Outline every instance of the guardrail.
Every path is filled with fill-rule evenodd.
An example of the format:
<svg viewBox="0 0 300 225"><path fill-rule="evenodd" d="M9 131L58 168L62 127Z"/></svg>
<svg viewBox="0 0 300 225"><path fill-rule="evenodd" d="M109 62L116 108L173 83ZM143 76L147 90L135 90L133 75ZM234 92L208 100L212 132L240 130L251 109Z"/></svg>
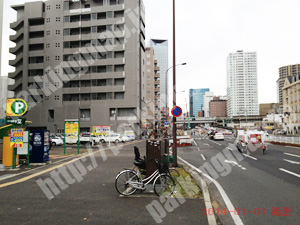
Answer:
<svg viewBox="0 0 300 225"><path fill-rule="evenodd" d="M266 141L271 142L285 143L290 144L295 144L300 145L300 137L296 137L282 136L278 136L268 135L270 136L266 138Z"/></svg>

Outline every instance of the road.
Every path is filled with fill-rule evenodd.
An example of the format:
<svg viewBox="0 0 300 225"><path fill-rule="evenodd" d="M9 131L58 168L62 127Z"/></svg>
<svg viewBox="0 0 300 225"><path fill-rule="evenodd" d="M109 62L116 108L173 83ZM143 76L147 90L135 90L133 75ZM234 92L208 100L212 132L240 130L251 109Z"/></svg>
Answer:
<svg viewBox="0 0 300 225"><path fill-rule="evenodd" d="M226 157L219 161L221 170L215 171L220 175L215 180L221 185L236 210L236 214L240 211L239 217L245 225L252 224L270 224L274 225L291 224L299 224L300 218L300 148L296 148L273 145L268 145L268 150L263 156L247 157L239 153L233 145L234 137L226 137L224 141L214 141L208 140L207 136L193 136L197 146L186 148L179 148L178 155L191 164L198 168L203 168L204 163L212 165L215 160L215 156L223 155L225 149L239 155L241 161L236 160L236 163ZM209 186L212 197L219 205L220 210L219 215L222 224L236 224L228 212L227 216L220 212L227 207L219 191L212 182ZM285 216L284 207L290 208L293 211L286 213L292 216ZM279 207L280 212L274 214L275 210L278 210L274 207ZM222 172L227 175L222 176ZM228 173L225 173L225 167ZM274 211L272 216L272 208Z"/></svg>
<svg viewBox="0 0 300 225"><path fill-rule="evenodd" d="M160 214L163 224L177 225L188 224L207 224L207 217L202 215L201 211L205 206L203 199L186 199L174 208L169 202L161 200L159 204L159 198L154 195L134 195L131 197L120 197L115 188L115 178L117 174L125 168L132 168L134 159L133 147L134 143L130 143L117 150L116 148L103 151L98 151L89 156L72 156L58 160L54 164L35 169L10 178L4 177L0 177L0 197L1 201L0 212L0 223L5 225L24 224L85 224L108 225L157 224L153 217L145 207L154 202L158 203L161 207L161 209L155 208ZM57 192L45 192L42 190L48 190L39 186L40 182L52 181L59 187ZM58 179L53 172L57 172L64 167L71 176L71 178ZM141 152L141 156L145 155L145 141L135 143ZM81 167L76 165L77 169L74 169L75 162L83 163ZM77 161L70 161L78 159L78 157L82 158ZM79 174L75 172L80 170Z"/></svg>

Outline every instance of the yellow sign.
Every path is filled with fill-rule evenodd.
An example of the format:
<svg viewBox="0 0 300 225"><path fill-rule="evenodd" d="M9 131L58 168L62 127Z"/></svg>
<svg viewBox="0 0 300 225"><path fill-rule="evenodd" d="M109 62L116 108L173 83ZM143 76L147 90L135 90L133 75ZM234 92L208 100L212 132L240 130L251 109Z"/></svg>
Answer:
<svg viewBox="0 0 300 225"><path fill-rule="evenodd" d="M6 116L11 117L15 117L24 115L27 111L28 110L28 106L26 102L22 99L7 99L6 110Z"/></svg>
<svg viewBox="0 0 300 225"><path fill-rule="evenodd" d="M74 135L74 136L78 136L79 127L79 123L77 121L75 122L65 122L65 134Z"/></svg>
<svg viewBox="0 0 300 225"><path fill-rule="evenodd" d="M93 126L93 135L97 136L102 135L107 135L110 131L110 126Z"/></svg>

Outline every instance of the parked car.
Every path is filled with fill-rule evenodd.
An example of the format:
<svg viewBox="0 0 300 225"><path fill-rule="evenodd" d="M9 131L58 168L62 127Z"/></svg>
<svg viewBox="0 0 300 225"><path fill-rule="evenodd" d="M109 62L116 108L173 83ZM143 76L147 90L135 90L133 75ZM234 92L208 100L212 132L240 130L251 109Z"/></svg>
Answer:
<svg viewBox="0 0 300 225"><path fill-rule="evenodd" d="M80 139L79 140L80 144L83 144L92 143L92 135L90 133L86 132L85 132L80 135Z"/></svg>
<svg viewBox="0 0 300 225"><path fill-rule="evenodd" d="M52 146L56 146L57 144L57 146L62 145L64 144L63 140L60 138L54 135L50 136L50 142Z"/></svg>
<svg viewBox="0 0 300 225"><path fill-rule="evenodd" d="M104 138L103 137L102 135L100 136L94 135L91 135L93 145L94 144L98 144L102 141L100 140Z"/></svg>
<svg viewBox="0 0 300 225"><path fill-rule="evenodd" d="M103 143L112 142L117 143L122 141L121 135L116 133L112 133L107 135L106 134L103 138L102 136L101 142Z"/></svg>
<svg viewBox="0 0 300 225"><path fill-rule="evenodd" d="M224 135L221 133L216 133L213 137L214 140L224 140Z"/></svg>
<svg viewBox="0 0 300 225"><path fill-rule="evenodd" d="M129 140L130 141L134 141L136 137L132 135L125 134L124 136L126 136Z"/></svg>
<svg viewBox="0 0 300 225"><path fill-rule="evenodd" d="M129 137L125 135L121 135L120 137L122 142L129 142Z"/></svg>

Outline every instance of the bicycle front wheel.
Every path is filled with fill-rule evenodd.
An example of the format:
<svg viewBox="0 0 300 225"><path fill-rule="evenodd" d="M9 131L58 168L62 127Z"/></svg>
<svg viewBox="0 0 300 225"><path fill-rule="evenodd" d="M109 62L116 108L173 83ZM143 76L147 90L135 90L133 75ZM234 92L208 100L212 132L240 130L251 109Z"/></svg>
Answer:
<svg viewBox="0 0 300 225"><path fill-rule="evenodd" d="M137 183L140 181L136 172L131 170L126 170L122 172L116 177L115 186L118 192L122 195L128 196L133 194L138 190L130 185L132 183Z"/></svg>
<svg viewBox="0 0 300 225"><path fill-rule="evenodd" d="M172 177L166 174L161 174L155 179L154 184L154 190L156 195L159 196L163 196L167 197L173 194L173 193L175 189L175 183Z"/></svg>
<svg viewBox="0 0 300 225"><path fill-rule="evenodd" d="M174 168L169 168L169 173L170 175L173 179L176 185L178 183L180 178L179 179L180 175L180 174L178 170Z"/></svg>

